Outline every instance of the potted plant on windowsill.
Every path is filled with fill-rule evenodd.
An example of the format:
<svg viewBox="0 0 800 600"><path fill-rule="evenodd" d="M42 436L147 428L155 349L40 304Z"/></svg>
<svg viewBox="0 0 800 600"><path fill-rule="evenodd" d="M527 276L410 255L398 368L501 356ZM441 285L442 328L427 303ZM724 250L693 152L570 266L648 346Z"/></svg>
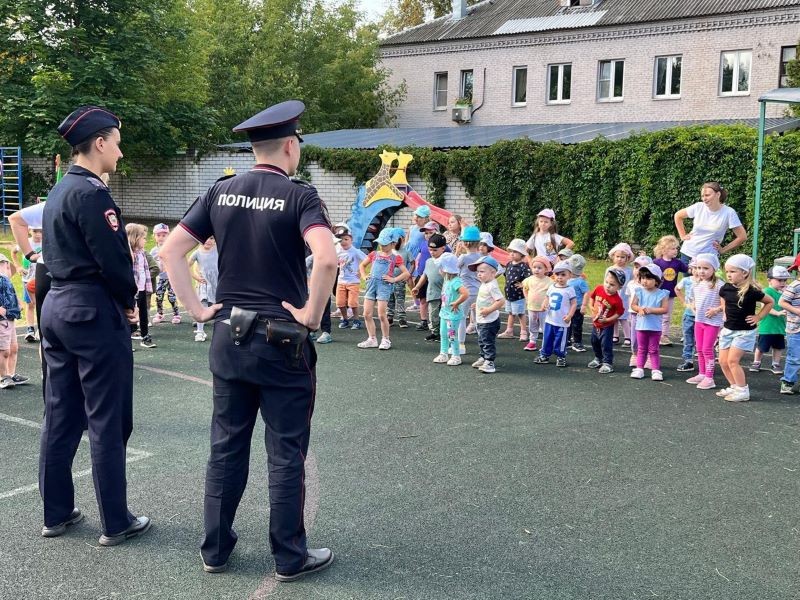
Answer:
<svg viewBox="0 0 800 600"><path fill-rule="evenodd" d="M456 107L472 107L472 99L469 95L464 97L460 97L456 99L455 104Z"/></svg>

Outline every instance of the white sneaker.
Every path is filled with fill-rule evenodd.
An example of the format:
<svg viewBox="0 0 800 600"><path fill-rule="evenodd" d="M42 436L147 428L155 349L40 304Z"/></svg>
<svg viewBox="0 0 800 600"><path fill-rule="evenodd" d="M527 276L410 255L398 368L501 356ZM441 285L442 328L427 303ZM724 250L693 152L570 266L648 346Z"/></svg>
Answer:
<svg viewBox="0 0 800 600"><path fill-rule="evenodd" d="M466 334L471 335L477 334L477 329L476 325L472 324L471 324L467 326L466 330Z"/></svg>
<svg viewBox="0 0 800 600"><path fill-rule="evenodd" d="M197 331L195 335L194 340L196 342L205 342L207 339L207 334L203 331Z"/></svg>
<svg viewBox="0 0 800 600"><path fill-rule="evenodd" d="M719 397L723 398L728 395L736 391L735 388L729 387L725 387L714 394Z"/></svg>
<svg viewBox="0 0 800 600"><path fill-rule="evenodd" d="M731 394L724 397L724 400L730 402L745 402L750 400L749 387L743 388L734 388Z"/></svg>
<svg viewBox="0 0 800 600"><path fill-rule="evenodd" d="M483 366L485 362L484 358L483 357L479 357L475 362L473 362L471 366L474 368L479 368Z"/></svg>
<svg viewBox="0 0 800 600"><path fill-rule="evenodd" d="M450 366L457 366L462 364L462 360L460 356L456 356L454 355L447 361L447 365Z"/></svg>
<svg viewBox="0 0 800 600"><path fill-rule="evenodd" d="M636 379L643 379L644 377L644 369L638 368L634 368L631 372L630 377Z"/></svg>
<svg viewBox="0 0 800 600"><path fill-rule="evenodd" d="M495 365L493 361L486 361L480 368L479 370L484 373L495 373L496 371Z"/></svg>
<svg viewBox="0 0 800 600"><path fill-rule="evenodd" d="M378 345L379 350L389 350L391 347L391 342L389 338L383 337L381 341L379 347Z"/></svg>
<svg viewBox="0 0 800 600"><path fill-rule="evenodd" d="M364 349L371 348L378 348L378 343L376 337L368 337L365 341L358 343L356 347Z"/></svg>
<svg viewBox="0 0 800 600"><path fill-rule="evenodd" d="M654 381L663 381L663 375L662 371L658 370L652 370L651 375L651 379Z"/></svg>
<svg viewBox="0 0 800 600"><path fill-rule="evenodd" d="M438 354L433 360L434 363L439 364L444 364L448 362L448 355L443 353Z"/></svg>

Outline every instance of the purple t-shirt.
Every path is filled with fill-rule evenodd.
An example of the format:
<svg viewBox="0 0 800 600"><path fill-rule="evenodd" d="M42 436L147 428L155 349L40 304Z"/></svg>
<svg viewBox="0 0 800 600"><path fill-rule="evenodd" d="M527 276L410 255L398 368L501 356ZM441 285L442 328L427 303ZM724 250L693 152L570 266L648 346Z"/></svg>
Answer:
<svg viewBox="0 0 800 600"><path fill-rule="evenodd" d="M675 258L670 260L666 260L662 258L657 258L652 262L660 267L663 273L660 289L667 290L670 298L676 297L675 288L678 281L678 273L688 274L688 266L679 259Z"/></svg>

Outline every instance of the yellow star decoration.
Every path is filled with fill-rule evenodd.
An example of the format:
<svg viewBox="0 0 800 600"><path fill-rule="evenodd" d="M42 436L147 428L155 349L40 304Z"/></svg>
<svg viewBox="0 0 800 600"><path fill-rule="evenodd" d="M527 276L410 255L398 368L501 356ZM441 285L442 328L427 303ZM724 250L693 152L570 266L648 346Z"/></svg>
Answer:
<svg viewBox="0 0 800 600"><path fill-rule="evenodd" d="M227 176L235 175L236 173L235 169L232 167L226 167L224 170L224 175Z"/></svg>

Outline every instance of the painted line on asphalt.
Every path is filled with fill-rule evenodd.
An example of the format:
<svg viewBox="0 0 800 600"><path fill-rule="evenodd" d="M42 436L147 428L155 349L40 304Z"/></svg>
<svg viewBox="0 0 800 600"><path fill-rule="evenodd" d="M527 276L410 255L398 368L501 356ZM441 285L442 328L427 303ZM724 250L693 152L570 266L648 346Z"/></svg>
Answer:
<svg viewBox="0 0 800 600"><path fill-rule="evenodd" d="M22 418L2 413L0 413L0 420L6 421L34 429L41 430L42 424ZM0 493L0 500L3 499L34 491L38 491L39 487L37 483L19 487L5 492ZM153 455L148 452L131 448L127 448L126 464L130 464L147 458ZM84 477L92 474L92 468L73 472L73 479ZM89 439L86 435L82 435L80 442L89 443Z"/></svg>

